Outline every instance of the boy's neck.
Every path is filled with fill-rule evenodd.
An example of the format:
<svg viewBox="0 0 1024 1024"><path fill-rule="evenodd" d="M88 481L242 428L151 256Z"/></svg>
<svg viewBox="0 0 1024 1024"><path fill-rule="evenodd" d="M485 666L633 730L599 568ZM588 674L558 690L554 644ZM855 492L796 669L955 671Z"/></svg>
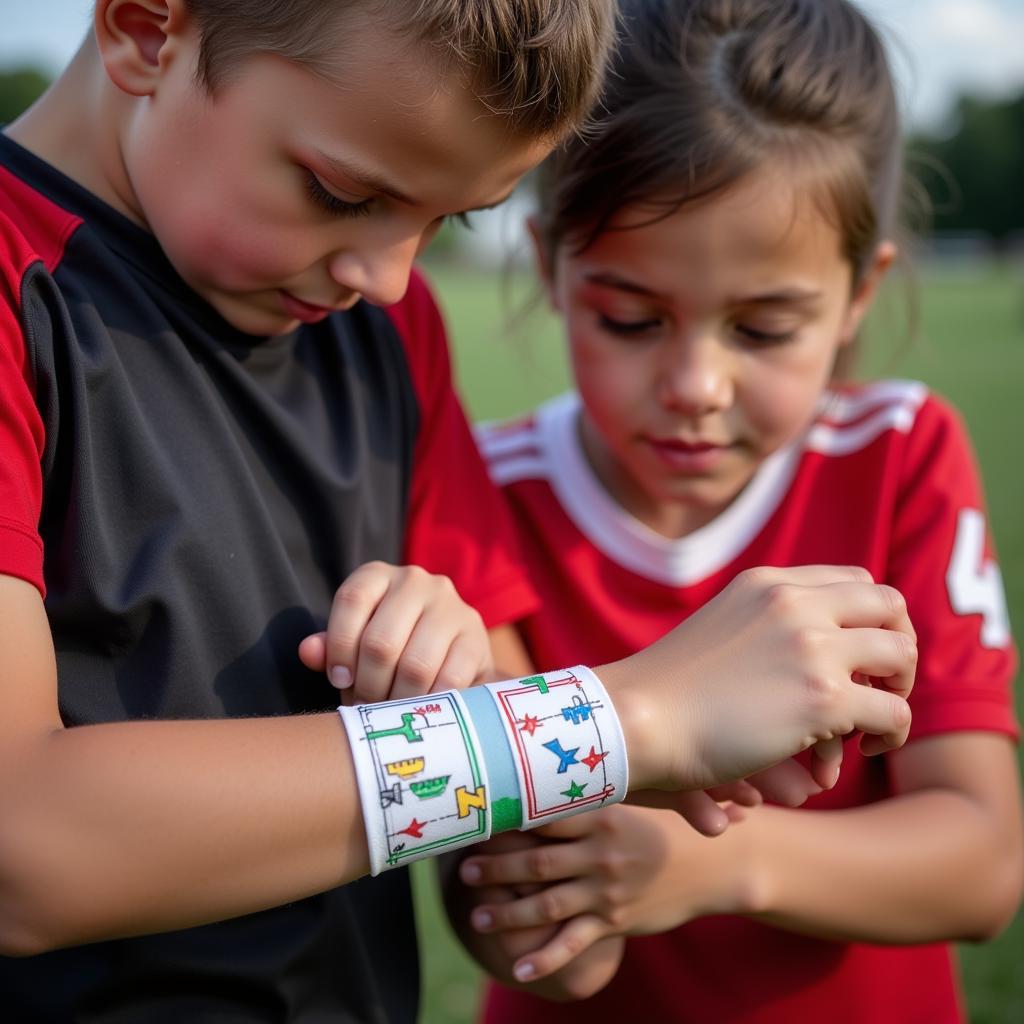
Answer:
<svg viewBox="0 0 1024 1024"><path fill-rule="evenodd" d="M16 142L56 168L136 222L146 225L139 212L121 157L120 130L139 100L122 92L113 85L106 74L91 33L82 44L71 62L39 100L3 131Z"/></svg>

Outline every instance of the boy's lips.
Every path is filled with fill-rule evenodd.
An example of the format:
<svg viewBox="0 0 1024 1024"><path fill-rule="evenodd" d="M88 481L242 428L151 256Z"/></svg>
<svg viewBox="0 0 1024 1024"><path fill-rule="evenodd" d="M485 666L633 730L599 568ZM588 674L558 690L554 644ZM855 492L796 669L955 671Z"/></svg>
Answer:
<svg viewBox="0 0 1024 1024"><path fill-rule="evenodd" d="M307 302L282 289L280 290L281 302L287 315L306 323L315 323L325 318L335 311L335 307L324 306Z"/></svg>

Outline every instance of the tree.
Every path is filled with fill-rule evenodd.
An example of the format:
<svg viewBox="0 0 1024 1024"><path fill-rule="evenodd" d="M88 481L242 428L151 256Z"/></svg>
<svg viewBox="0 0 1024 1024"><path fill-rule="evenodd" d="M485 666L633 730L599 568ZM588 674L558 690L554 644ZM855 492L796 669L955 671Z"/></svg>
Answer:
<svg viewBox="0 0 1024 1024"><path fill-rule="evenodd" d="M911 142L911 166L916 170L931 198L934 209L934 226L937 230L986 232L998 245L1012 233L1024 231L1024 92L1015 98L997 102L963 95L956 104L952 131L944 135L921 136Z"/></svg>
<svg viewBox="0 0 1024 1024"><path fill-rule="evenodd" d="M45 74L35 68L19 68L7 71L0 71L0 124L8 123L21 114L49 85L49 79Z"/></svg>

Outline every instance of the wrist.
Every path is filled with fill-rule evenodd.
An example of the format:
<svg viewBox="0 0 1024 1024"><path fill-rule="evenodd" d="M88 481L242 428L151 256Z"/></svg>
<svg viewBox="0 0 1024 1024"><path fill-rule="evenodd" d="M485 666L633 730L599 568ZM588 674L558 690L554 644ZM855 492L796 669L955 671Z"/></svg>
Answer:
<svg viewBox="0 0 1024 1024"><path fill-rule="evenodd" d="M603 683L612 701L622 729L629 765L629 791L660 788L665 784L664 762L657 755L659 733L658 710L650 696L634 685L629 685L632 674L628 659L597 667L593 670Z"/></svg>

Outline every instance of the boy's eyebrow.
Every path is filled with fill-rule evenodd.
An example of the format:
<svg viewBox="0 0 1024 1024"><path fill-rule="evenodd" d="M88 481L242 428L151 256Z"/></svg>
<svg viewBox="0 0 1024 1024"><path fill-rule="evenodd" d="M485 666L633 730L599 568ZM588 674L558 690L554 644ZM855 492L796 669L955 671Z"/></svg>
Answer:
<svg viewBox="0 0 1024 1024"><path fill-rule="evenodd" d="M317 155L329 169L350 179L359 186L387 196L401 203L413 206L418 205L415 201L403 193L379 174L365 167L330 156L317 148Z"/></svg>
<svg viewBox="0 0 1024 1024"><path fill-rule="evenodd" d="M366 189L386 196L398 202L417 208L421 204L405 194L376 172L356 164L332 157L317 148L316 154L329 169L348 178L357 185ZM475 207L462 212L466 213L493 209L506 201L514 190L515 186L499 199L486 205Z"/></svg>

